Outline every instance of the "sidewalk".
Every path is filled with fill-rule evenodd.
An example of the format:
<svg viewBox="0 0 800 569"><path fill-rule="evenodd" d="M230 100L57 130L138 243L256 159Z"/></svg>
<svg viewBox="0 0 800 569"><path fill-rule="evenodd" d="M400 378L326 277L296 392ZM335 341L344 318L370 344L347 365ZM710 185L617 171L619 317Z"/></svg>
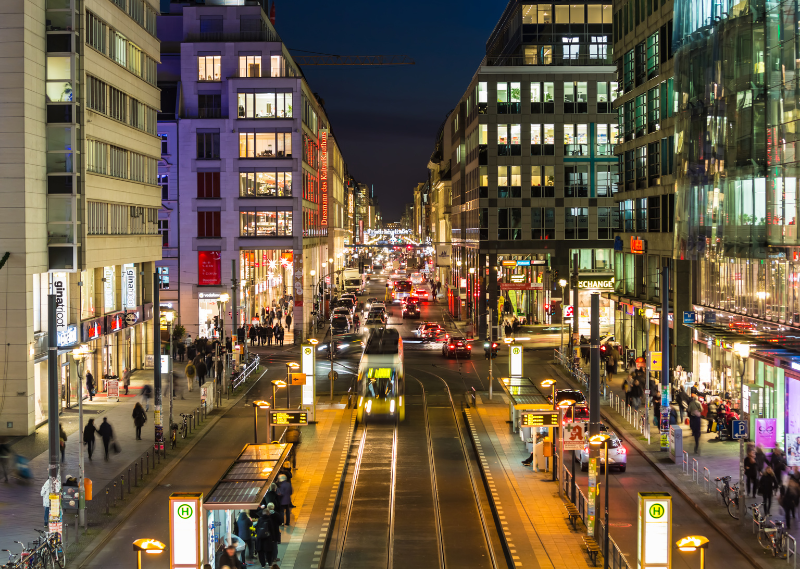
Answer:
<svg viewBox="0 0 800 569"><path fill-rule="evenodd" d="M657 429L652 424L652 408L650 428L651 444L618 413L601 398L601 413L603 420L640 453L653 467L657 469L670 485L692 504L701 516L727 538L731 545L758 567L774 569L786 566L786 561L772 558L770 552L761 548L753 531L749 513L745 525L730 517L717 492L714 478L727 475L732 476L732 482L739 480L739 441L719 441L714 433L705 433L706 424L704 419L701 430L700 454L693 454L694 440L688 425L672 425L683 430L684 449L688 454L688 474L683 472L682 459L678 456L676 464L670 460L668 453L660 451L660 437ZM614 395L623 396L621 384L627 374L617 373L609 383ZM774 520L785 520L778 496L773 499L771 513ZM566 371L560 365L550 364L551 371L577 386L577 382L568 378ZM789 533L800 540L800 525L796 521ZM747 506L762 502L758 499L747 498ZM696 459L697 475L693 477L692 470ZM704 489L704 476L709 479Z"/></svg>
<svg viewBox="0 0 800 569"><path fill-rule="evenodd" d="M113 479L126 472L131 462L153 447L154 433L154 406L151 398L147 421L142 430L142 440L136 440L132 414L135 403L141 399L132 393L139 393L144 385L153 382L153 370L140 370L132 373L130 394L126 397L123 390L118 404L115 398L109 401L107 397L94 397L94 401L84 400L84 424L93 418L97 428L106 417L114 430L115 439L121 447L121 454L112 455L105 462L102 439L97 435L92 461L85 453L85 478L92 480L95 495ZM27 486L12 479L11 483L3 483L0 478L0 548L19 550L16 540L26 543L38 536L33 528L43 528L44 520L43 501L39 491L47 478L49 456L46 449L47 425L43 425L35 434L15 442L11 447L14 451L30 459L30 465L34 478ZM86 452L78 428L78 406L63 411L60 420L68 434L64 463L61 467L62 480L69 475L78 477L78 452ZM176 364L175 375L176 391L173 403L173 419L177 422L180 418L180 413L192 413L200 404L200 393L196 379L193 392L186 392L187 387L182 366ZM168 391L163 394L163 406L165 422L168 416ZM229 403L223 398L222 403L225 407ZM44 440L45 450L40 450Z"/></svg>

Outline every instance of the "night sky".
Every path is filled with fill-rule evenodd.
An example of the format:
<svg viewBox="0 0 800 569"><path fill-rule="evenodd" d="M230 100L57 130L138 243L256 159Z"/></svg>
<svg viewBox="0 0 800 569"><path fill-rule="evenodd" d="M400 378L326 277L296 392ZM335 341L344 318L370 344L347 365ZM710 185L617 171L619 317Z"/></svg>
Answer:
<svg viewBox="0 0 800 569"><path fill-rule="evenodd" d="M438 128L465 91L485 52L485 42L506 5L504 0L485 2L474 0L410 0L395 2L357 0L346 2L276 0L276 29L289 49L297 55L308 55L300 50L341 55L408 55L417 63L412 66L357 67L345 66L307 66L302 69L312 90L320 94L351 174L357 181L373 185L386 221L399 221L405 203L412 201L412 187L427 178L427 162L432 152Z"/></svg>

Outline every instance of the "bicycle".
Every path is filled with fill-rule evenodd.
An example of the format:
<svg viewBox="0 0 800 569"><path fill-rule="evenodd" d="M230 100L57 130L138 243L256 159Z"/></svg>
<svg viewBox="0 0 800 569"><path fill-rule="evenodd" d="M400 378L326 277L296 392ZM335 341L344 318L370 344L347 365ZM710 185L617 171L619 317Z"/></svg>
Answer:
<svg viewBox="0 0 800 569"><path fill-rule="evenodd" d="M717 483L717 491L720 493L723 503L726 507L730 516L735 519L739 519L739 484L737 483L733 485L730 484L731 476L726 476L715 478L716 483L722 482L724 486L720 487Z"/></svg>
<svg viewBox="0 0 800 569"><path fill-rule="evenodd" d="M58 532L45 532L36 528L36 530L43 540L44 545L51 559L62 569L65 567L65 557L62 543L60 535Z"/></svg>
<svg viewBox="0 0 800 569"><path fill-rule="evenodd" d="M771 550L773 557L785 558L787 554L787 534L784 522L772 520L765 520L765 524L759 529L758 538L759 544L765 549ZM765 516L768 518L771 516Z"/></svg>
<svg viewBox="0 0 800 569"><path fill-rule="evenodd" d="M174 449L177 447L177 441L178 425L172 422L170 432L171 430L170 437L171 448Z"/></svg>
<svg viewBox="0 0 800 569"><path fill-rule="evenodd" d="M194 416L190 414L185 414L181 413L180 415L183 420L183 422L180 428L181 432L181 438L185 439L188 435L188 420Z"/></svg>

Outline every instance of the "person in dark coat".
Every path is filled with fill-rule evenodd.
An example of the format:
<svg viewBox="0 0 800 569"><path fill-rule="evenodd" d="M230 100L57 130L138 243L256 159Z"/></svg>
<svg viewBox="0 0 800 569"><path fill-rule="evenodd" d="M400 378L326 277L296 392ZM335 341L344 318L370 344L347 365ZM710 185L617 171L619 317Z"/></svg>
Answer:
<svg viewBox="0 0 800 569"><path fill-rule="evenodd" d="M104 417L100 427L97 431L102 438L105 454L105 460L108 461L109 450L109 446L113 438L113 430L111 426L108 422L106 417Z"/></svg>
<svg viewBox="0 0 800 569"><path fill-rule="evenodd" d="M763 471L767 460L766 456L761 446L757 445L755 449L755 457L759 473Z"/></svg>
<svg viewBox="0 0 800 569"><path fill-rule="evenodd" d="M274 528L271 518L268 514L260 513L256 526L256 533L255 542L259 561L262 567L266 567L268 560L272 558L272 550L274 547L274 538L272 535Z"/></svg>
<svg viewBox="0 0 800 569"><path fill-rule="evenodd" d="M782 496L785 489L783 482L783 474L787 467L787 463L782 450L778 447L774 448L770 461L770 465L772 468Z"/></svg>
<svg viewBox="0 0 800 569"><path fill-rule="evenodd" d="M764 506L761 513L766 516L770 513L772 498L774 492L778 484L771 467L767 467L763 473L759 481L758 486L759 493L762 497Z"/></svg>
<svg viewBox="0 0 800 569"><path fill-rule="evenodd" d="M227 336L225 340L225 348L227 353L232 353L232 340L230 336Z"/></svg>
<svg viewBox="0 0 800 569"><path fill-rule="evenodd" d="M141 403L137 402L134 407L132 415L135 427L136 427L136 440L141 440L141 431L143 426L147 420L147 415Z"/></svg>
<svg viewBox="0 0 800 569"><path fill-rule="evenodd" d="M187 349L187 359L192 362L197 355L197 350L195 345L194 344L190 344Z"/></svg>
<svg viewBox="0 0 800 569"><path fill-rule="evenodd" d="M287 313L285 320L286 324L286 328L287 330L291 330L292 318L291 314Z"/></svg>
<svg viewBox="0 0 800 569"><path fill-rule="evenodd" d="M87 446L88 457L91 462L95 443L95 434L97 430L94 425L94 419L90 418L87 424L84 428L83 435L83 441Z"/></svg>
<svg viewBox="0 0 800 569"><path fill-rule="evenodd" d="M217 565L217 569L243 569L244 564L239 560L236 554L236 545L230 542L220 556Z"/></svg>
<svg viewBox="0 0 800 569"><path fill-rule="evenodd" d="M800 502L800 485L795 478L790 476L787 483L786 490L783 495L780 502L781 507L783 507L785 512L785 518L787 530L791 530L791 519L796 518L796 514L795 510Z"/></svg>
<svg viewBox="0 0 800 569"><path fill-rule="evenodd" d="M695 439L695 454L699 454L699 445L701 434L701 426L702 406L699 401L697 395L692 395L692 398L688 408L689 415L690 427L692 434Z"/></svg>
<svg viewBox="0 0 800 569"><path fill-rule="evenodd" d="M213 375L214 363L214 357L215 349L207 354L205 361L208 375Z"/></svg>
<svg viewBox="0 0 800 569"><path fill-rule="evenodd" d="M273 545L271 557L269 559L269 563L273 564L279 561L278 554L278 546L281 542L281 533L280 528L282 513L277 511L276 511L274 503L269 503L267 507L268 515L269 515L273 530L272 537Z"/></svg>
<svg viewBox="0 0 800 569"><path fill-rule="evenodd" d="M195 365L196 371L198 378L200 386L204 385L205 380L208 370L204 361L201 358Z"/></svg>
<svg viewBox="0 0 800 569"><path fill-rule="evenodd" d="M282 525L290 526L290 521L292 504L291 500L292 492L292 485L285 473L278 476L278 488L277 492L280 497L280 504L281 524Z"/></svg>
<svg viewBox="0 0 800 569"><path fill-rule="evenodd" d="M755 451L750 449L745 459L744 471L746 479L746 495L755 496L758 485L757 484L759 472L755 456Z"/></svg>
<svg viewBox="0 0 800 569"><path fill-rule="evenodd" d="M88 369L86 372L86 377L85 381L86 387L87 392L91 402L93 398L95 387L95 382L93 376Z"/></svg>
<svg viewBox="0 0 800 569"><path fill-rule="evenodd" d="M252 346L256 345L256 342L257 332L255 328L251 326L248 335Z"/></svg>
<svg viewBox="0 0 800 569"><path fill-rule="evenodd" d="M241 511L237 519L237 526L238 536L246 545L247 549L249 549L249 554L250 558L254 558L254 551L250 528L251 528L252 522L246 512ZM245 551L243 550L241 554L241 560L242 564L246 564L246 560Z"/></svg>
<svg viewBox="0 0 800 569"><path fill-rule="evenodd" d="M273 345L272 344L274 329L271 323L269 323L265 329L266 338L268 347L269 346Z"/></svg>

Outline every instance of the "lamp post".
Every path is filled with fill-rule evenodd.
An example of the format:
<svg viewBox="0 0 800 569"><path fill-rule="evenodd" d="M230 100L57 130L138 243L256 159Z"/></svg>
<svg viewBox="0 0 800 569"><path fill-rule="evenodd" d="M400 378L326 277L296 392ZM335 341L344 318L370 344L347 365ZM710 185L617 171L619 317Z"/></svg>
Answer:
<svg viewBox="0 0 800 569"><path fill-rule="evenodd" d="M258 436L257 423L258 425L257 413L258 409L263 409L268 411L270 406L269 402L262 400L257 400L252 403L254 411L254 444L258 444ZM268 434L269 432L269 424L268 426Z"/></svg>
<svg viewBox="0 0 800 569"><path fill-rule="evenodd" d="M567 283L566 279L561 279L557 282L561 288L562 292L561 299L561 325L560 327L561 331L560 350L563 359L563 335L564 313L564 290Z"/></svg>
<svg viewBox="0 0 800 569"><path fill-rule="evenodd" d="M73 349L72 354L78 368L78 390L77 394L78 398L79 420L79 433L82 440L84 426L83 417L83 404L82 406L83 395L82 391L83 387L83 370L84 360L92 352L87 344L81 344L79 348ZM82 445L79 454L79 479L78 481L81 498L79 504L79 524L85 528L85 508L84 485L84 455Z"/></svg>
<svg viewBox="0 0 800 569"><path fill-rule="evenodd" d="M570 399L564 399L557 403L556 408L560 411L559 416L559 428L563 430L566 423L566 415L567 409L574 407L577 401ZM571 487L571 497L568 497L574 504L575 500L575 490L576 486L575 477L575 451L572 449L571 472L571 479L570 483ZM563 439L564 431L561 431L562 438L561 442L562 452L561 462L564 463L563 450ZM559 483L560 489L560 496L563 485Z"/></svg>
<svg viewBox="0 0 800 569"><path fill-rule="evenodd" d="M609 463L608 450L611 437L607 434L602 433L592 436L589 440L590 444L596 446L602 445L604 449L604 461L605 467L604 482L605 486L604 495L604 520L605 528L603 542L603 554L604 560L603 569L608 569L609 565L609 508L608 504L609 498Z"/></svg>
<svg viewBox="0 0 800 569"><path fill-rule="evenodd" d="M682 538L676 542L676 546L680 552L694 552L699 549L700 551L700 569L705 569L705 554L704 550L708 548L709 540L703 536L688 536L683 538Z"/></svg>
<svg viewBox="0 0 800 569"><path fill-rule="evenodd" d="M291 409L290 402L290 395L291 377L291 373L299 369L300 365L295 362L289 362L286 364L287 368L286 386L287 396L287 409Z"/></svg>
<svg viewBox="0 0 800 569"><path fill-rule="evenodd" d="M327 318L327 311L325 305L326 292L323 279L323 275L326 273L327 263L322 261L321 266L323 270L320 276L320 281L322 291L321 292L321 303L320 308L321 306L323 318Z"/></svg>
<svg viewBox="0 0 800 569"><path fill-rule="evenodd" d="M142 569L142 553L143 551L148 554L160 554L166 549L166 545L158 540L152 539L139 539L133 542L133 549L137 554L137 568Z"/></svg>
<svg viewBox="0 0 800 569"><path fill-rule="evenodd" d="M742 359L742 371L740 379L740 392L739 415L740 420L744 420L745 381L746 363L748 356L749 358L750 345L742 343L734 343L734 352ZM745 480L745 438L739 438L740 478L741 482ZM744 527L746 524L745 518L746 514L746 501L742 496L742 492L740 489L739 508L739 518L740 522Z"/></svg>

